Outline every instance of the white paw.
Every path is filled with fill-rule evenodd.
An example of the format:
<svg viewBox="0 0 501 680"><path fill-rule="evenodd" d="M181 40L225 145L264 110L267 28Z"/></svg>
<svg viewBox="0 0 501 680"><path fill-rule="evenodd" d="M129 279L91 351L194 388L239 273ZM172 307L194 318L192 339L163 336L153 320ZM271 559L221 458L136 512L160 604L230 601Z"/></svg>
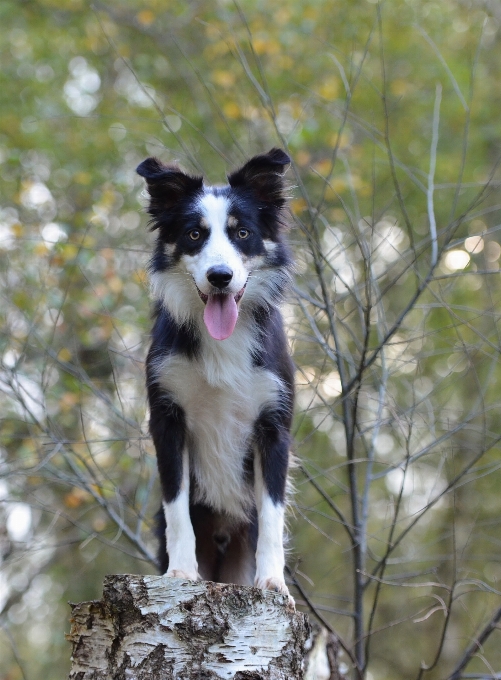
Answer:
<svg viewBox="0 0 501 680"><path fill-rule="evenodd" d="M175 578L179 578L187 580L196 581L200 580L200 576L196 570L192 571L187 571L179 569L169 569L166 574L167 577Z"/></svg>
<svg viewBox="0 0 501 680"><path fill-rule="evenodd" d="M265 590L269 590L283 594L287 596L289 600L289 606L295 609L295 604L294 600L290 594L288 589L283 578L279 577L260 578L256 577L254 585L259 588Z"/></svg>

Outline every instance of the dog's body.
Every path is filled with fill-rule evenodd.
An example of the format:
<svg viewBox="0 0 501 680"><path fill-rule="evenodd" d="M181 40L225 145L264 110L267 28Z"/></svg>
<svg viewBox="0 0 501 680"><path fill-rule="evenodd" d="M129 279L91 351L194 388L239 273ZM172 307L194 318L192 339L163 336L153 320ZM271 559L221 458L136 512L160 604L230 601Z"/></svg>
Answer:
<svg viewBox="0 0 501 680"><path fill-rule="evenodd" d="M290 278L291 258L284 237L283 209L285 204L283 173L290 160L282 150L274 149L267 154L255 157L228 178L228 187L205 187L202 178L188 176L175 166L165 166L155 159L146 159L136 171L147 180L153 228L160 230L150 268L152 291L156 300L155 321L147 364L150 429L156 450L163 496L163 518L160 566L167 575L253 585L288 593L284 580L284 510L293 402L293 371L278 305Z"/></svg>

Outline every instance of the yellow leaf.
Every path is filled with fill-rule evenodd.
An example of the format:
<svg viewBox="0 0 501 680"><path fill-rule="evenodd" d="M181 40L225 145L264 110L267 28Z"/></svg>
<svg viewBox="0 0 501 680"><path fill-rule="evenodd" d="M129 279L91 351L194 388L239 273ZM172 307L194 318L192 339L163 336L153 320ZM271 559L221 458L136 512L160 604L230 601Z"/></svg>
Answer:
<svg viewBox="0 0 501 680"><path fill-rule="evenodd" d="M106 207L112 207L116 199L115 193L111 187L107 186L104 190L102 194L101 199L99 202L100 205Z"/></svg>
<svg viewBox="0 0 501 680"><path fill-rule="evenodd" d="M306 201L302 198L298 198L292 200L290 205L293 212L298 213L303 211L306 207Z"/></svg>
<svg viewBox="0 0 501 680"><path fill-rule="evenodd" d="M325 80L320 87L319 93L322 97L328 100L333 100L338 96L339 90L339 82L338 78L334 77L330 77L325 79Z"/></svg>
<svg viewBox="0 0 501 680"><path fill-rule="evenodd" d="M347 185L345 180L342 178L334 178L331 182L331 184L333 191L337 193L341 193L345 189Z"/></svg>
<svg viewBox="0 0 501 680"><path fill-rule="evenodd" d="M155 18L154 13L150 10L145 9L139 12L136 16L139 23L145 26L148 26L152 24Z"/></svg>
<svg viewBox="0 0 501 680"><path fill-rule="evenodd" d="M147 282L147 274L145 270L143 269L136 269L133 273L133 280L135 283L144 284L144 286Z"/></svg>
<svg viewBox="0 0 501 680"><path fill-rule="evenodd" d="M64 503L67 507L74 508L78 507L81 503L81 500L75 496L70 492L71 493L66 494L63 500Z"/></svg>
<svg viewBox="0 0 501 680"><path fill-rule="evenodd" d="M219 26L215 23L207 23L205 27L206 35L211 39L216 39L221 37L221 27Z"/></svg>
<svg viewBox="0 0 501 680"><path fill-rule="evenodd" d="M330 137L329 142L332 147L337 147L343 149L347 148L351 143L352 139L352 135L349 133L342 133L340 137L339 137L338 133L335 133Z"/></svg>
<svg viewBox="0 0 501 680"><path fill-rule="evenodd" d="M226 103L223 107L223 111L226 116L231 119L235 119L239 118L241 112L239 106L235 102L231 101Z"/></svg>
<svg viewBox="0 0 501 680"><path fill-rule="evenodd" d="M92 484L91 487L97 495L102 496L104 495L104 489L95 484Z"/></svg>
<svg viewBox="0 0 501 680"><path fill-rule="evenodd" d="M280 44L277 42L279 41L257 37L253 41L253 46L254 50L258 55L267 54L277 54L281 49Z"/></svg>
<svg viewBox="0 0 501 680"><path fill-rule="evenodd" d="M306 7L302 12L302 18L305 19L315 20L318 16L318 9L315 7L309 6L311 7Z"/></svg>
<svg viewBox="0 0 501 680"><path fill-rule="evenodd" d="M331 215L332 220L338 222L342 223L346 218L346 213L340 208L336 208L332 210Z"/></svg>
<svg viewBox="0 0 501 680"><path fill-rule="evenodd" d="M277 67L283 70L286 70L291 69L294 65L294 60L291 56L282 54L278 58L277 63Z"/></svg>
<svg viewBox="0 0 501 680"><path fill-rule="evenodd" d="M212 75L212 79L215 84L225 88L228 88L234 85L236 79L235 74L229 71L217 70Z"/></svg>
<svg viewBox="0 0 501 680"><path fill-rule="evenodd" d="M305 166L308 165L311 159L311 154L308 152L304 150L299 150L295 155L295 160L297 164L301 166Z"/></svg>
<svg viewBox="0 0 501 680"><path fill-rule="evenodd" d="M410 85L406 80L402 79L397 79L392 82L390 88L391 86L391 91L394 95L399 96L403 96L410 89Z"/></svg>
<svg viewBox="0 0 501 680"><path fill-rule="evenodd" d="M61 253L66 261L74 259L78 253L78 247L73 244L61 244Z"/></svg>
<svg viewBox="0 0 501 680"><path fill-rule="evenodd" d="M61 361L67 362L70 361L72 355L69 349L65 347L63 347L59 352L57 356L57 358Z"/></svg>
<svg viewBox="0 0 501 680"><path fill-rule="evenodd" d="M347 183L343 178L334 177L330 180L329 184L326 189L326 194L327 198L336 198L338 194L342 193L346 189Z"/></svg>
<svg viewBox="0 0 501 680"><path fill-rule="evenodd" d="M357 191L360 196L362 196L367 197L372 195L372 185L361 181L359 187Z"/></svg>
<svg viewBox="0 0 501 680"><path fill-rule="evenodd" d="M92 178L92 175L88 172L81 171L83 172L79 172L74 175L74 181L80 184L87 185L91 182Z"/></svg>
<svg viewBox="0 0 501 680"><path fill-rule="evenodd" d="M228 44L225 41L221 40L220 41L213 43L209 45L205 48L203 53L205 58L210 61L220 56L226 55L230 48Z"/></svg>
<svg viewBox="0 0 501 680"><path fill-rule="evenodd" d="M22 225L20 223L16 223L11 226L11 233L17 238L21 238L23 235L24 230Z"/></svg>
<svg viewBox="0 0 501 680"><path fill-rule="evenodd" d="M42 243L39 243L35 246L34 251L35 255L39 256L43 256L47 254L48 250L46 246Z"/></svg>
<svg viewBox="0 0 501 680"><path fill-rule="evenodd" d="M289 9L285 7L283 7L274 13L274 20L277 24L282 25L286 24L289 20L291 15L291 13Z"/></svg>
<svg viewBox="0 0 501 680"><path fill-rule="evenodd" d="M29 305L29 304L32 299L24 290L18 290L13 294L12 299L15 305L21 309L26 309Z"/></svg>
<svg viewBox="0 0 501 680"><path fill-rule="evenodd" d="M96 241L94 237L89 234L86 234L82 240L81 245L86 248L92 248L95 244Z"/></svg>
<svg viewBox="0 0 501 680"><path fill-rule="evenodd" d="M314 168L319 174L323 176L327 176L331 171L332 165L331 161L328 159L322 159L314 164Z"/></svg>
<svg viewBox="0 0 501 680"><path fill-rule="evenodd" d="M108 285L110 289L113 293L117 294L121 292L123 288L123 283L121 279L117 276L112 276L108 281Z"/></svg>
<svg viewBox="0 0 501 680"><path fill-rule="evenodd" d="M63 500L65 505L70 508L75 508L79 507L82 503L87 502L91 499L90 494L81 488L75 487L70 492L65 495Z"/></svg>

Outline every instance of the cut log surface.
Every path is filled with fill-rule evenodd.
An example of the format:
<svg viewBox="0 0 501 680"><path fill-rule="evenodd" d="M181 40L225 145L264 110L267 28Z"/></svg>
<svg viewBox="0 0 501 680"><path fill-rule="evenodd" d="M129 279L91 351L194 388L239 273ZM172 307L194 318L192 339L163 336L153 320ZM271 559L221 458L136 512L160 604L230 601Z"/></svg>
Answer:
<svg viewBox="0 0 501 680"><path fill-rule="evenodd" d="M71 680L214 680L218 679L255 680L294 680L303 678L304 649L310 630L307 618L290 607L286 596L257 588L208 582L195 582L161 576L115 575L106 577L102 600L72 605L72 627L68 638L73 645Z"/></svg>

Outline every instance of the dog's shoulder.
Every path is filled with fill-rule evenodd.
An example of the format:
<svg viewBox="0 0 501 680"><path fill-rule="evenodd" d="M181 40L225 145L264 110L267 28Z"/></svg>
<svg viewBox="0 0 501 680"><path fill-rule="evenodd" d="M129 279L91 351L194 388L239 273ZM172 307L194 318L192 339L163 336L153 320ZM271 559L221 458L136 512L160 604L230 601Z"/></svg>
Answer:
<svg viewBox="0 0 501 680"><path fill-rule="evenodd" d="M294 372L294 365L290 354L288 342L280 309L276 306L269 306L265 308L259 307L254 310L254 318L256 326L259 330L259 340L254 351L254 365L268 370L278 375L288 389L293 390Z"/></svg>
<svg viewBox="0 0 501 680"><path fill-rule="evenodd" d="M156 301L153 313L154 322L151 334L151 342L148 360L150 361L168 354L179 354L184 355L189 358L194 358L200 353L201 339L196 325L188 323L180 324L176 321L166 307L160 301Z"/></svg>

